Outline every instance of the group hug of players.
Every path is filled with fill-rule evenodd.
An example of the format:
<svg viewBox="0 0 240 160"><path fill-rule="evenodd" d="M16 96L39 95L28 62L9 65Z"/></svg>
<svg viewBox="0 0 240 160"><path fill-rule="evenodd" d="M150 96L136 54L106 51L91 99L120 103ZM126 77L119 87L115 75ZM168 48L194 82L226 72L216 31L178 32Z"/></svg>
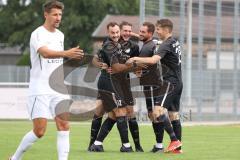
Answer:
<svg viewBox="0 0 240 160"><path fill-rule="evenodd" d="M116 122L119 133L122 145L119 152L134 152L129 142L128 133L128 126L131 133L135 147L135 152L143 152L140 140L138 123L134 114L134 100L131 89L129 72L134 72L136 76L140 79L140 85L143 86L143 92L145 97L148 114L149 119L152 121L152 125L156 139L156 143L151 150L152 153L161 152L182 153L181 132L182 132L179 114L180 100L183 86L182 82L181 63L181 54L179 41L172 36L173 24L169 19L160 19L154 24L145 21L141 26L138 34L132 33L132 24L124 21L120 24L111 21L107 26L108 37L103 42L102 47L93 59L93 63L96 67L101 68L101 73L98 82L98 97L97 97L95 113L92 120L89 146L87 151L94 152L104 152L103 142ZM171 140L169 145L164 151L163 140L164 130L167 132ZM162 43L158 45L154 42L153 37L155 31ZM142 47L130 39L133 36L142 42ZM105 113L109 114L103 123L102 118Z"/></svg>

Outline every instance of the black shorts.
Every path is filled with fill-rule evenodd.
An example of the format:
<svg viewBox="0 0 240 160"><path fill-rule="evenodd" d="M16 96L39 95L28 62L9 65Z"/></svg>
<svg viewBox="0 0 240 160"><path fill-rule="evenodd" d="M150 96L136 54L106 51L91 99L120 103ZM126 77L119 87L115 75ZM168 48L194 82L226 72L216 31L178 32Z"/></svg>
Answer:
<svg viewBox="0 0 240 160"><path fill-rule="evenodd" d="M168 111L176 111L178 112L180 108L180 100L182 92L183 86L182 82L178 82L180 83L171 83L172 87L173 85L173 90L168 91L168 93L166 92L167 93L161 96L157 97L156 98L156 105L159 105L164 107L168 109Z"/></svg>
<svg viewBox="0 0 240 160"><path fill-rule="evenodd" d="M144 89L143 93L144 91L145 97L146 107L148 112L152 112L154 107L156 104L156 98L153 96L151 96L149 97L147 92L150 90L151 90L151 87L152 87L153 90L154 86L153 88L152 86L144 86L143 90Z"/></svg>
<svg viewBox="0 0 240 160"><path fill-rule="evenodd" d="M129 76L124 77L126 78L121 82L122 86L121 84L122 87L124 100L127 105L132 106L134 105L134 101L133 96L131 90L131 88Z"/></svg>
<svg viewBox="0 0 240 160"><path fill-rule="evenodd" d="M134 104L133 99L133 97L131 91L130 80L131 79L127 78L127 74L125 73L117 73L119 74L115 74L111 76L111 82L114 92L119 100L122 100L123 106L128 105L132 105Z"/></svg>
<svg viewBox="0 0 240 160"><path fill-rule="evenodd" d="M127 105L123 99L123 97L121 95L123 94L121 90L115 84L113 88L113 85L112 80L108 77L101 76L99 77L98 86L98 95L97 99L98 99L102 100L105 111L108 112L112 111L115 107L116 108L126 107ZM117 90L119 92L116 92L116 88Z"/></svg>

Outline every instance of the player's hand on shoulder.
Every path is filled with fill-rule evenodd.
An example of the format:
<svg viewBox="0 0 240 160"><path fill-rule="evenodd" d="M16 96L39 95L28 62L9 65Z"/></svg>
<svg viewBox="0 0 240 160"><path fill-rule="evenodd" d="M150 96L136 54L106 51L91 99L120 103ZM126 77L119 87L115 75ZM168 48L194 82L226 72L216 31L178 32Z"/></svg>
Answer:
<svg viewBox="0 0 240 160"><path fill-rule="evenodd" d="M66 52L65 56L69 58L76 59L82 59L84 55L84 54L83 50L79 48L79 46L72 48L66 51Z"/></svg>
<svg viewBox="0 0 240 160"><path fill-rule="evenodd" d="M139 38L140 37L139 34L133 32L132 31L130 35L133 37L135 37Z"/></svg>

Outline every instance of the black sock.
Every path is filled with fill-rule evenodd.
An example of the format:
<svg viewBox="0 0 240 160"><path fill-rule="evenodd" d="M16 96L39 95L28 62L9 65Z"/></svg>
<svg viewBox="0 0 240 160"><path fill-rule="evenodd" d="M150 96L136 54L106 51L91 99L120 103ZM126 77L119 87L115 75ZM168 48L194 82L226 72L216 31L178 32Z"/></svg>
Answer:
<svg viewBox="0 0 240 160"><path fill-rule="evenodd" d="M136 120L136 117L132 118L131 117L128 121L130 131L134 142L136 148L140 147L140 142L139 133L139 129L138 124Z"/></svg>
<svg viewBox="0 0 240 160"><path fill-rule="evenodd" d="M167 132L170 137L171 141L176 141L177 139L172 127L168 114L164 114L158 117L160 118L157 119L161 120L159 121L164 123L164 128L166 132Z"/></svg>
<svg viewBox="0 0 240 160"><path fill-rule="evenodd" d="M106 137L111 130L114 125L116 121L108 117L103 123L101 127L100 131L96 139L98 141L103 142Z"/></svg>
<svg viewBox="0 0 240 160"><path fill-rule="evenodd" d="M90 141L89 146L91 146L93 144L97 137L100 127L101 127L102 117L98 117L97 115L94 115L91 126L91 128Z"/></svg>
<svg viewBox="0 0 240 160"><path fill-rule="evenodd" d="M152 108L152 98L145 98L146 104L146 106L151 106Z"/></svg>
<svg viewBox="0 0 240 160"><path fill-rule="evenodd" d="M182 128L180 120L175 120L171 122L173 127L174 132L177 138L177 139L181 141L182 137ZM181 149L181 147L177 148L180 149Z"/></svg>
<svg viewBox="0 0 240 160"><path fill-rule="evenodd" d="M153 122L152 123L153 128L155 135L157 144L158 143L162 143L164 134L164 123L162 122L155 122L157 123Z"/></svg>
<svg viewBox="0 0 240 160"><path fill-rule="evenodd" d="M126 116L120 116L122 117L117 117L117 126L121 139L122 144L125 143L129 143L128 135L128 131L127 118Z"/></svg>

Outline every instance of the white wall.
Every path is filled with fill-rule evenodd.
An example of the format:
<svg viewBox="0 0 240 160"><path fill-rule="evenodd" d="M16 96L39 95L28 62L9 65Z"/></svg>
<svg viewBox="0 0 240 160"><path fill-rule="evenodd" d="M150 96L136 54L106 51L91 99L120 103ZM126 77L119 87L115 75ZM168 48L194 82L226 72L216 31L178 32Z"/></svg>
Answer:
<svg viewBox="0 0 240 160"><path fill-rule="evenodd" d="M0 119L28 119L27 105L27 88L0 88Z"/></svg>

